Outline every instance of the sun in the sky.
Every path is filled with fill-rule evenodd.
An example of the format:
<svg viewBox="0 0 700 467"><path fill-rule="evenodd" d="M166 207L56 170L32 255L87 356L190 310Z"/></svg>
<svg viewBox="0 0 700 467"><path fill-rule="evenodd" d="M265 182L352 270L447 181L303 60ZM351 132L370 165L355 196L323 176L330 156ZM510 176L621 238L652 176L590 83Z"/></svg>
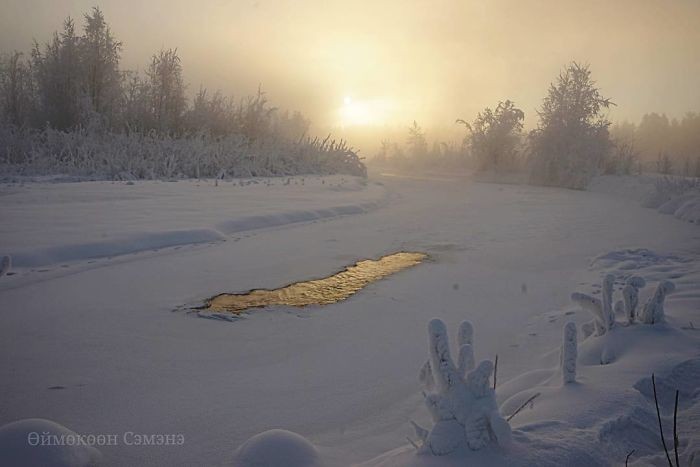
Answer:
<svg viewBox="0 0 700 467"><path fill-rule="evenodd" d="M389 106L386 99L356 99L348 94L343 97L342 105L338 110L340 126L358 126L377 125L385 123L388 114Z"/></svg>

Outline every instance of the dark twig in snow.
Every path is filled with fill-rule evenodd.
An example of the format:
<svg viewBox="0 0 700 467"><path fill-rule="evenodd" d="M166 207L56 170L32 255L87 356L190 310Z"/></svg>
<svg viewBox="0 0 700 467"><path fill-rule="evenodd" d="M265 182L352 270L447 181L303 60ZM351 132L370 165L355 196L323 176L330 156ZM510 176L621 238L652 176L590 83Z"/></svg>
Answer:
<svg viewBox="0 0 700 467"><path fill-rule="evenodd" d="M680 467L679 459L678 450L679 441L677 433L677 414L679 395L679 390L676 390L675 397L674 415L673 424L674 449L676 467Z"/></svg>
<svg viewBox="0 0 700 467"><path fill-rule="evenodd" d="M628 453L625 460L625 467L627 467L629 459L631 456L635 451L634 449Z"/></svg>
<svg viewBox="0 0 700 467"><path fill-rule="evenodd" d="M670 467L674 467L673 463L671 460L665 440L663 433L663 431L658 401L654 374L652 374L652 382L654 398L657 415L660 433L662 444Z"/></svg>
<svg viewBox="0 0 700 467"><path fill-rule="evenodd" d="M496 355L495 358L494 368L493 381L493 387L494 391L496 389L497 377L498 359L498 355Z"/></svg>
<svg viewBox="0 0 700 467"><path fill-rule="evenodd" d="M508 422L524 408L529 404L536 398L542 394L538 392L526 401L512 414L505 420L508 421Z"/></svg>

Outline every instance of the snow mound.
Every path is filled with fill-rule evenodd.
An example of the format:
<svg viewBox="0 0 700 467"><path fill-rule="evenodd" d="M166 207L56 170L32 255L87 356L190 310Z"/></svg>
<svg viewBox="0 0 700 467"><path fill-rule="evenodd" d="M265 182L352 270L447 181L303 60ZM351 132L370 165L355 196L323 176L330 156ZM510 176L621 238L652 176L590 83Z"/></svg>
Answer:
<svg viewBox="0 0 700 467"><path fill-rule="evenodd" d="M626 271L646 268L659 265L668 265L681 262L687 262L688 260L672 254L661 254L646 248L627 248L629 249L614 250L604 254L595 257L591 262L591 268L596 269L605 269L614 267L618 271Z"/></svg>
<svg viewBox="0 0 700 467"><path fill-rule="evenodd" d="M62 445L56 445L53 441L48 445L42 445L41 438L53 440L57 438L71 439L78 434L50 420L42 419L24 419L0 426L0 450L3 465L15 467L93 467L99 465L102 457L100 452L94 447L83 445L68 445L68 440Z"/></svg>
<svg viewBox="0 0 700 467"><path fill-rule="evenodd" d="M679 219L684 220L688 222L700 224L700 195L696 195L682 203L678 209L674 212L674 216Z"/></svg>
<svg viewBox="0 0 700 467"><path fill-rule="evenodd" d="M113 240L56 246L28 250L13 255L14 263L19 267L39 267L58 263L117 256L163 248L212 242L225 241L226 237L221 233L211 229L191 229L184 230L134 234Z"/></svg>
<svg viewBox="0 0 700 467"><path fill-rule="evenodd" d="M589 191L606 194L638 201L642 206L655 209L662 214L672 215L678 219L693 223L700 224L700 183L697 178L687 177L663 177L651 175L635 176L610 176L598 176L588 187Z"/></svg>
<svg viewBox="0 0 700 467"><path fill-rule="evenodd" d="M273 429L253 436L241 445L235 453L233 467L319 467L323 465L320 459L318 451L314 445L302 436L290 431L279 429Z"/></svg>

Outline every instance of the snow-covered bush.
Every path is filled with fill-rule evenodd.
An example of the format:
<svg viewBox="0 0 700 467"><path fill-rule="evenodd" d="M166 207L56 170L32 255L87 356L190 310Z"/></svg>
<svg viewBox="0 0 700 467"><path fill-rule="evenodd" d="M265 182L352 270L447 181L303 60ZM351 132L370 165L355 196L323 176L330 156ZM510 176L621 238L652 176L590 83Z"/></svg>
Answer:
<svg viewBox="0 0 700 467"><path fill-rule="evenodd" d="M538 128L530 134L530 173L532 182L538 184L560 186L577 189L584 189L590 180L602 167L612 147L608 129L610 122L606 119L605 110L614 104L609 99L602 96L591 77L589 67L573 62L559 76L556 82L551 84L548 92L538 113L540 120Z"/></svg>
<svg viewBox="0 0 700 467"><path fill-rule="evenodd" d="M659 208L666 203L670 201L676 200L685 195L692 193L700 195L700 178L673 176L663 176L656 179L654 185L654 191L647 196L643 201L644 207ZM663 211L669 211L670 207L666 207ZM676 208L680 207L680 203ZM674 212L666 212L671 214Z"/></svg>
<svg viewBox="0 0 700 467"><path fill-rule="evenodd" d="M77 443L79 435L67 428L49 420L43 419L22 419L0 427L0 462L3 466L22 467L95 467L100 465L102 457L100 452L95 448L88 445ZM41 444L42 439L61 439L77 441L72 444L61 444L56 442Z"/></svg>
<svg viewBox="0 0 700 467"><path fill-rule="evenodd" d="M614 280L614 275L608 273L603 280L602 298L601 299L582 293L576 292L571 295L571 300L576 303L583 309L591 313L594 318L595 333L599 336L604 334L614 326L615 322L615 317L612 305L612 299Z"/></svg>
<svg viewBox="0 0 700 467"><path fill-rule="evenodd" d="M567 322L563 329L563 340L561 350L561 368L562 382L565 384L576 382L577 339L577 331L575 323L571 322Z"/></svg>
<svg viewBox="0 0 700 467"><path fill-rule="evenodd" d="M458 355L458 369L460 374L464 375L475 368L474 345L474 335L473 326L470 321L464 320L459 327L457 337L457 345L459 350ZM428 359L420 370L419 376L419 380L423 385L426 391L430 391L434 389L435 383L431 368L430 359Z"/></svg>
<svg viewBox="0 0 700 467"><path fill-rule="evenodd" d="M664 322L665 318L664 305L665 297L675 290L675 284L670 281L664 281L659 283L654 293L646 303L640 313L639 318L642 323L647 324L652 324Z"/></svg>
<svg viewBox="0 0 700 467"><path fill-rule="evenodd" d="M646 285L646 281L642 278L638 276L632 276L627 279L622 291L623 297L623 306L624 314L629 324L634 324L636 316L639 298L639 289Z"/></svg>
<svg viewBox="0 0 700 467"><path fill-rule="evenodd" d="M494 389L490 386L490 378L493 371L492 361L482 361L475 369L467 370L467 364L463 361L459 366L455 365L451 357L445 323L438 319L432 319L428 325L430 358L431 392L424 394L425 402L434 422L432 429L428 430L414 423L416 434L420 440L419 453L445 455L465 447L476 451L493 442L505 447L511 443L511 429L508 423L501 415L496 401ZM460 340L471 334L471 325L460 326ZM462 347L472 345L465 343Z"/></svg>
<svg viewBox="0 0 700 467"><path fill-rule="evenodd" d="M115 179L135 178L144 179L167 178L236 177L288 175L307 173L341 173L366 177L366 168L354 150L343 141L335 141L329 137L324 140L307 138L296 140L277 138L262 138L252 142L240 134L217 137L202 132L178 137L154 133L119 133L82 128L67 132L50 129L39 130L0 125L0 174L40 175L57 173Z"/></svg>
<svg viewBox="0 0 700 467"><path fill-rule="evenodd" d="M508 100L504 102L499 102L495 110L487 108L480 112L471 124L462 119L456 121L465 125L469 133L465 141L468 145L472 155L475 159L477 171L494 171L498 172L515 169L515 162L521 138L521 131L523 126L524 114L512 101Z"/></svg>

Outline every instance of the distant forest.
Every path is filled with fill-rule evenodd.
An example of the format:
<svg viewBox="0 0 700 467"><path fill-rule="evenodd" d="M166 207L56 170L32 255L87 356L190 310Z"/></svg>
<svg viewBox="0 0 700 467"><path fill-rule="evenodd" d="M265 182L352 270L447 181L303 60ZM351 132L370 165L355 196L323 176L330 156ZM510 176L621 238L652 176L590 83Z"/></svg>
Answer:
<svg viewBox="0 0 700 467"><path fill-rule="evenodd" d="M416 121L407 129L404 141L385 140L373 160L374 164L408 170L426 170L462 167L500 179L527 180L532 183L583 189L593 176L599 174L629 175L647 172L689 177L700 177L700 114L691 112L680 119L669 119L666 115L654 113L644 115L639 124L626 122L613 124L608 120L607 111L614 103L612 99L602 96L593 79L589 66L571 62L550 85L539 109L537 128L529 132L523 132L524 112L511 100L500 101L494 108L486 108L471 120L457 119L455 123L466 129L462 142L429 141L428 136Z"/></svg>
<svg viewBox="0 0 700 467"><path fill-rule="evenodd" d="M310 122L301 113L284 111L271 106L262 90L251 96L238 99L200 88L191 101L187 97L182 62L176 49L162 49L154 54L142 73L120 69L122 43L114 35L99 8L94 8L84 19L81 32L69 17L48 43L42 45L35 42L29 55L17 52L0 56L0 173L26 175L57 173L114 178L161 178L289 175L304 173L342 173L365 176L366 170L356 151L343 141L315 138L308 135Z"/></svg>

